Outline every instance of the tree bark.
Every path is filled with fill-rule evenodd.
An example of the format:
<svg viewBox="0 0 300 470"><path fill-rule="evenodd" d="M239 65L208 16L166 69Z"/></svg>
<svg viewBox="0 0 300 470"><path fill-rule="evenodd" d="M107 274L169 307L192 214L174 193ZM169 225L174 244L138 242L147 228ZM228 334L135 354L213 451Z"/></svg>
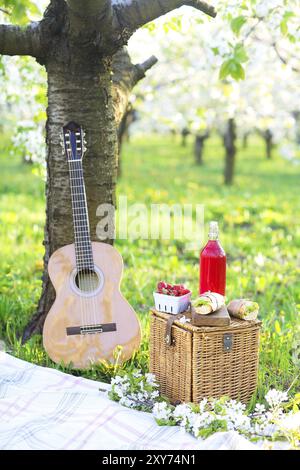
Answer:
<svg viewBox="0 0 300 470"><path fill-rule="evenodd" d="M195 137L194 153L195 157L195 161L196 165L203 165L203 153L205 142L205 140L209 137L209 133L205 133L199 134L198 132Z"/></svg>
<svg viewBox="0 0 300 470"><path fill-rule="evenodd" d="M24 29L20 27L11 25L0 25L0 41L1 49L0 53L4 55L31 55L37 57L39 56L41 49L41 32L39 23L32 23Z"/></svg>
<svg viewBox="0 0 300 470"><path fill-rule="evenodd" d="M265 142L266 153L266 157L268 160L272 159L273 140L273 135L271 131L272 130L267 129L263 134L263 135Z"/></svg>
<svg viewBox="0 0 300 470"><path fill-rule="evenodd" d="M215 8L203 1L197 0L132 0L129 2L122 2L118 3L118 0L115 0L116 5L115 8L120 25L132 32L149 22L171 11L184 5L193 7L212 17L216 16Z"/></svg>
<svg viewBox="0 0 300 470"><path fill-rule="evenodd" d="M251 132L245 132L243 135L242 139L242 143L243 149L247 149L248 148L248 144L250 133Z"/></svg>
<svg viewBox="0 0 300 470"><path fill-rule="evenodd" d="M122 149L123 143L126 138L127 142L129 139L129 128L132 123L136 121L136 112L133 107L129 103L127 110L124 115L119 126L118 131L118 177L119 179L122 175Z"/></svg>
<svg viewBox="0 0 300 470"><path fill-rule="evenodd" d="M234 119L230 118L227 123L226 129L223 140L224 140L225 154L224 180L225 185L231 185L233 182L235 166L236 148L236 127Z"/></svg>
<svg viewBox="0 0 300 470"><path fill-rule="evenodd" d="M293 116L296 122L296 141L299 146L300 144L300 111L294 111L293 114Z"/></svg>
<svg viewBox="0 0 300 470"><path fill-rule="evenodd" d="M0 54L15 55L31 55L47 68L48 80L48 101L46 131L47 149L46 218L44 242L45 248L43 282L42 292L37 312L23 333L23 341L27 340L33 333L41 331L46 316L54 301L54 290L49 279L47 268L49 258L56 249L73 242L73 226L68 169L67 163L60 144L62 126L72 120L77 121L87 132L87 150L83 163L92 240L97 240L96 227L99 220L96 215L97 207L102 203L115 205L115 193L118 150L117 129L127 108L130 91L135 84L156 61L153 57L141 65L132 65L123 48L134 31L140 26L173 9L183 5L190 5L214 17L216 12L204 2L197 0L186 1L174 0L134 0L130 1L108 0L51 0L42 20L25 28L8 25L0 25ZM111 236L105 241L112 243Z"/></svg>
<svg viewBox="0 0 300 470"><path fill-rule="evenodd" d="M181 134L182 140L181 138L181 143L182 147L186 147L187 145L187 138L190 133L190 132L187 128L183 128L185 129L182 129Z"/></svg>

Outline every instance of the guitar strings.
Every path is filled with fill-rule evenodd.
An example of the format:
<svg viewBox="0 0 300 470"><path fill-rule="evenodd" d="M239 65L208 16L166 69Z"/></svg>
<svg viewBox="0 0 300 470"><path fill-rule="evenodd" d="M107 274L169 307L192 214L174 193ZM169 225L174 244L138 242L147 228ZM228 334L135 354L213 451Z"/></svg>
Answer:
<svg viewBox="0 0 300 470"><path fill-rule="evenodd" d="M88 302L83 297L82 293L84 289L85 272L83 264L84 256L85 255L84 242L81 236L82 233L81 226L83 211L81 206L81 202L78 198L81 179L80 170L77 165L78 162L71 159L69 161L73 164L70 168L70 173L72 189L72 202L74 206L73 218L74 222L74 230L76 254L77 273L76 276L78 276L78 285L80 292L81 325L82 327L88 326L87 318L88 308ZM72 156L74 151L71 148Z"/></svg>
<svg viewBox="0 0 300 470"><path fill-rule="evenodd" d="M90 232L89 216L88 211L88 207L87 202L85 185L83 172L82 159L80 161L80 173L82 189L83 193L84 205L86 228L87 244L89 252L88 254L91 259L90 261L92 264L92 269L87 270L89 274L90 288L90 295L89 300L92 300L93 318L95 324L97 324L97 308L96 295L92 292L95 290L94 283L94 279L97 275L95 268L93 256L93 250ZM82 151L83 156L84 141L83 143L83 134L81 130L80 136L81 140L80 142ZM99 283L101 281L98 279Z"/></svg>
<svg viewBox="0 0 300 470"><path fill-rule="evenodd" d="M76 240L77 236L76 231L76 224L77 212L78 210L80 215L80 211L79 207L76 203L74 183L74 179L73 174L75 173L75 182L77 177L77 172L75 168L75 172L71 165L73 161L71 158L72 152L71 147L68 151L69 174L70 174L71 197L72 201L73 224L74 228L75 248L75 252L76 260L77 271L76 275L74 279L76 284L76 278L78 275L78 282L79 290L81 290L82 282L82 275L80 267L77 266L79 264L78 255L78 249L80 252L80 243ZM82 297L80 294L80 313L81 323L83 327L85 324L85 317L84 306L82 301Z"/></svg>
<svg viewBox="0 0 300 470"><path fill-rule="evenodd" d="M90 236L90 232L88 212L86 194L83 174L82 161L82 153L81 158L77 159L77 152L78 144L79 142L83 150L83 143L82 134L80 135L81 139L79 141L75 133L76 149L76 155L75 170L76 180L80 184L76 184L76 187L79 188L79 197L80 195L79 206L80 219L79 230L79 248L81 251L81 255L85 256L86 255L88 259L88 268L84 267L81 277L84 282L80 287L83 291L87 286L88 295L84 302L88 309L88 314L90 312L96 325L97 308L95 295L93 294L94 288L94 276L97 276L94 265L92 245Z"/></svg>

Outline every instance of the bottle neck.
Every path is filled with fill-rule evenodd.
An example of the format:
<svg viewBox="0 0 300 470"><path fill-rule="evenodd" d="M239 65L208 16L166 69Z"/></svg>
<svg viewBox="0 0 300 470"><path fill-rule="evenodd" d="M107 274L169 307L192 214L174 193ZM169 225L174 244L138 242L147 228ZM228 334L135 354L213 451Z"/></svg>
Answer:
<svg viewBox="0 0 300 470"><path fill-rule="evenodd" d="M211 222L210 223L209 228L208 239L214 241L218 240L219 232L218 222L213 221Z"/></svg>
<svg viewBox="0 0 300 470"><path fill-rule="evenodd" d="M214 231L210 231L208 235L208 240L211 241L217 241L219 240L219 236L218 232Z"/></svg>

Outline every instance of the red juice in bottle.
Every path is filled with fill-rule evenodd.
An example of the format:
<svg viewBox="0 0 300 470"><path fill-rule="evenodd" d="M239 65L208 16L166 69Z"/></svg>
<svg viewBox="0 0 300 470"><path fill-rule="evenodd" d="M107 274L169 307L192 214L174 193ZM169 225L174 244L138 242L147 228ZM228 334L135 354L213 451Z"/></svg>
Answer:
<svg viewBox="0 0 300 470"><path fill-rule="evenodd" d="M199 290L200 294L209 291L218 293L225 296L226 282L226 255L218 239L219 231L217 222L210 222L209 229L209 239L206 245L202 250L200 254L200 277Z"/></svg>

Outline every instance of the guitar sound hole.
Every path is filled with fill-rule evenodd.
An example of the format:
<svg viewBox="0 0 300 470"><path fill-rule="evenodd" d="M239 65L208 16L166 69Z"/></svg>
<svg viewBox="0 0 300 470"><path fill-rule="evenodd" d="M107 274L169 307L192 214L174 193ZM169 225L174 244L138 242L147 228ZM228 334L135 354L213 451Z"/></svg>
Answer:
<svg viewBox="0 0 300 470"><path fill-rule="evenodd" d="M75 283L78 289L83 292L87 293L91 292L96 291L100 284L100 280L98 275L95 271L91 270L83 269L85 270L79 270L75 277Z"/></svg>

